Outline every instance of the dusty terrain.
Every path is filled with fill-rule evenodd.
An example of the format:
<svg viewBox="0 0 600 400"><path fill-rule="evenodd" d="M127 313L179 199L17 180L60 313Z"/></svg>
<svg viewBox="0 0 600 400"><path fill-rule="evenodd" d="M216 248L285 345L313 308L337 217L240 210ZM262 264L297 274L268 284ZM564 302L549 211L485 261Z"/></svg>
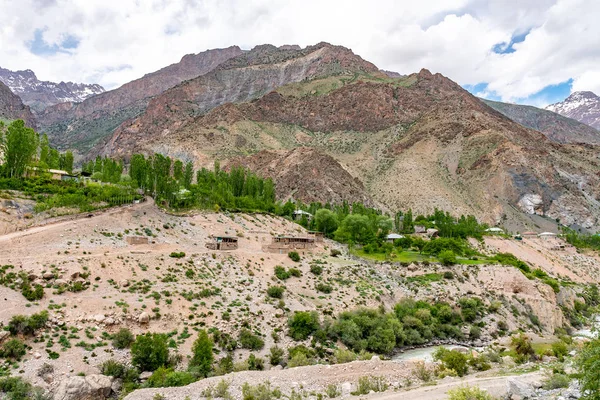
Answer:
<svg viewBox="0 0 600 400"><path fill-rule="evenodd" d="M464 295L481 297L487 306L496 301L499 309L482 317L486 327L478 345L494 341L490 335L499 320L505 321L511 331L518 328L547 337L566 322L558 304L571 304L576 295L571 289L555 294L551 287L538 280L528 280L517 268L497 265L461 265L451 266L381 263L370 263L347 256L329 257L330 248L345 249L329 240L302 254L302 261L296 264L285 254L265 253L262 248L277 233L304 235L303 228L289 221L266 215L200 213L184 216L166 214L149 201L0 235L0 265L14 265L14 272L25 271L36 282L45 286L45 296L38 302L28 302L19 292L0 286L0 321L6 323L12 316L48 310L51 316L50 329L27 341L31 348L16 373L47 389L55 388L63 378L81 373L96 374L101 363L110 358L128 362L129 350L114 350L107 335L127 326L136 334L147 332L169 332L178 345L173 351L183 356L183 368L198 327L214 327L237 336L241 322L262 334L266 346L256 354L265 357L275 342L272 332L278 331L278 346L285 348L295 344L287 335L287 318L294 310L318 310L321 316L364 306L390 308L405 296L454 302ZM567 251L546 251L550 261L533 257L539 254L536 243L521 243L500 239L488 239L486 246L513 252L553 274L570 277L574 270L565 266L570 258L576 258L590 271L571 278L574 282L595 281L593 272L598 262L595 258ZM232 251L212 251L205 247L212 233L239 237L240 248ZM410 364L381 363L373 370L380 374L388 374L392 382L400 382L410 368ZM325 384L319 368L340 372L348 381L353 375L349 366L317 367L306 379L317 379L316 386ZM276 265L299 268L303 275L279 282L273 272ZM284 307L266 295L266 289L273 284L285 284ZM408 279L450 271L455 278L430 282ZM38 377L37 371L45 362L54 365L52 379ZM326 282L335 288L330 295L315 290L316 282ZM148 237L149 244L129 245L126 239L132 236ZM321 264L325 270L319 277L310 272L310 264ZM235 350L235 362L247 359L248 350ZM80 282L85 290L75 292L62 289ZM542 325L535 327L526 316L535 314ZM283 379L299 372L277 371ZM185 252L182 258L170 257L173 252ZM57 338L64 333L68 346ZM58 359L49 358L53 352Z"/></svg>

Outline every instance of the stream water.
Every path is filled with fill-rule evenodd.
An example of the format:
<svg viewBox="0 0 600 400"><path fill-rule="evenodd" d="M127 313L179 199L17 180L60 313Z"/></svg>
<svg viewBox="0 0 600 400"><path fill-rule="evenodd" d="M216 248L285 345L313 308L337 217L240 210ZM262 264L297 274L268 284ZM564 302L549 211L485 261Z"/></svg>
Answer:
<svg viewBox="0 0 600 400"><path fill-rule="evenodd" d="M407 361L416 361L433 362L433 354L439 347L443 347L450 350L460 350L466 352L470 350L469 348L462 346L455 346L451 345L449 346L433 346L413 349L405 351L396 355L392 359L392 361L398 361L396 362Z"/></svg>
<svg viewBox="0 0 600 400"><path fill-rule="evenodd" d="M578 330L573 333L573 336L585 337L590 339L597 338L599 334L600 326L600 316L596 316L595 323L593 323L591 327L584 329Z"/></svg>

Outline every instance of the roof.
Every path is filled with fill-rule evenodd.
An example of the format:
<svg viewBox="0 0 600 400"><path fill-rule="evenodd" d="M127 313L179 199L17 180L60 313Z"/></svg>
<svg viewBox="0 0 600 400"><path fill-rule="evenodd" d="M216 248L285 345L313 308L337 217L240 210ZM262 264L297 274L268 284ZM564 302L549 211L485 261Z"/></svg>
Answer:
<svg viewBox="0 0 600 400"><path fill-rule="evenodd" d="M312 214L303 210L298 210L294 211L294 214L307 215L311 215L312 217Z"/></svg>
<svg viewBox="0 0 600 400"><path fill-rule="evenodd" d="M393 233L387 235L387 239L401 239L405 237L402 235L397 234Z"/></svg>
<svg viewBox="0 0 600 400"><path fill-rule="evenodd" d="M230 239L236 239L237 241L238 237L234 236L220 235L214 235L214 238L220 238L225 239L223 238Z"/></svg>
<svg viewBox="0 0 600 400"><path fill-rule="evenodd" d="M537 235L537 233L532 231L528 231L521 233L521 235Z"/></svg>
<svg viewBox="0 0 600 400"><path fill-rule="evenodd" d="M487 232L505 232L500 228L496 227L492 227L485 230Z"/></svg>
<svg viewBox="0 0 600 400"><path fill-rule="evenodd" d="M70 175L67 171L63 170L52 169L48 169L47 172L54 174L69 175Z"/></svg>
<svg viewBox="0 0 600 400"><path fill-rule="evenodd" d="M557 234L552 232L543 232L539 234L537 235L539 236L557 236Z"/></svg>

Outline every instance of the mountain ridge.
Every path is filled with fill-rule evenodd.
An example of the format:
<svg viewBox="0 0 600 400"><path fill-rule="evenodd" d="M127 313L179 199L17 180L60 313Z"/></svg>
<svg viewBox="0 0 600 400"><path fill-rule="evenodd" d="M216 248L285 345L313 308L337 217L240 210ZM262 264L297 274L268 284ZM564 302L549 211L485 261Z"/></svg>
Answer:
<svg viewBox="0 0 600 400"><path fill-rule="evenodd" d="M558 103L552 104L546 107L546 109L586 124L596 129L600 129L600 97L590 91L577 91L579 92L574 92L563 101Z"/></svg>

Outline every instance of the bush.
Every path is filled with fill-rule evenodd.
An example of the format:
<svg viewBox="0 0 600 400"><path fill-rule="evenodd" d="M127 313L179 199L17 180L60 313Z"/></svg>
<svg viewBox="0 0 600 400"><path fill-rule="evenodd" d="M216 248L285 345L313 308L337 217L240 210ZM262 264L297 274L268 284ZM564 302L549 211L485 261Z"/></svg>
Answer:
<svg viewBox="0 0 600 400"><path fill-rule="evenodd" d="M196 379L191 373L183 371L175 371L171 369L163 367L160 367L149 377L145 384L146 387L176 387L185 386L193 383Z"/></svg>
<svg viewBox="0 0 600 400"><path fill-rule="evenodd" d="M316 286L316 290L323 293L328 294L332 292L333 290L332 286L322 283L318 283Z"/></svg>
<svg viewBox="0 0 600 400"><path fill-rule="evenodd" d="M270 382L267 382L253 386L245 382L242 387L242 400L269 400L278 399L282 397L280 389L271 389Z"/></svg>
<svg viewBox="0 0 600 400"><path fill-rule="evenodd" d="M455 253L451 250L444 250L439 253L437 257L442 264L447 266L456 264L456 257Z"/></svg>
<svg viewBox="0 0 600 400"><path fill-rule="evenodd" d="M295 268L289 268L289 270L288 271L291 276L296 277L300 277L302 276L302 272L299 269Z"/></svg>
<svg viewBox="0 0 600 400"><path fill-rule="evenodd" d="M364 395L368 394L372 391L377 392L381 392L387 390L388 386L387 381L386 383L385 378L381 377L364 376L359 378L359 379L356 391L351 393L353 395Z"/></svg>
<svg viewBox="0 0 600 400"><path fill-rule="evenodd" d="M467 366L468 359L466 355L455 350L448 350L442 347L441 347L433 353L433 358L442 362L443 366L447 369L452 370L460 377L466 375L468 371L468 364Z"/></svg>
<svg viewBox="0 0 600 400"><path fill-rule="evenodd" d="M289 334L293 339L297 341L306 339L320 328L320 324L317 312L303 312L295 312L293 316L288 320Z"/></svg>
<svg viewBox="0 0 600 400"><path fill-rule="evenodd" d="M186 256L185 252L171 252L169 256L173 258L182 258Z"/></svg>
<svg viewBox="0 0 600 400"><path fill-rule="evenodd" d="M281 286L270 286L267 290L268 297L280 299L284 296L283 295L285 288Z"/></svg>
<svg viewBox="0 0 600 400"><path fill-rule="evenodd" d="M261 350L264 346L264 340L258 336L253 334L250 330L243 328L240 333L239 341L242 348L248 349L256 351Z"/></svg>
<svg viewBox="0 0 600 400"><path fill-rule="evenodd" d="M31 384L20 377L5 377L0 379L0 394L6 394L2 399L13 400L27 400L35 398L40 399L47 399L41 388L33 387Z"/></svg>
<svg viewBox="0 0 600 400"><path fill-rule="evenodd" d="M321 275L323 271L323 267L317 264L311 264L310 267L310 271L315 275Z"/></svg>
<svg viewBox="0 0 600 400"><path fill-rule="evenodd" d="M287 271L286 271L284 267L280 266L276 266L274 269L275 276L279 279L282 280L286 280L290 278L291 274Z"/></svg>
<svg viewBox="0 0 600 400"><path fill-rule="evenodd" d="M283 358L284 356L284 350L276 346L270 348L270 354L269 358L270 364L274 366L277 365L282 365L284 360Z"/></svg>
<svg viewBox="0 0 600 400"><path fill-rule="evenodd" d="M357 358L357 354L351 350L340 349L336 349L334 353L335 362L338 364L351 362L356 360Z"/></svg>
<svg viewBox="0 0 600 400"><path fill-rule="evenodd" d="M555 373L548 378L543 384L543 388L546 390L552 390L562 388L568 388L571 380L566 374Z"/></svg>
<svg viewBox="0 0 600 400"><path fill-rule="evenodd" d="M0 356L6 358L14 359L18 360L26 354L26 345L18 339L14 338L9 340L4 344L0 350Z"/></svg>
<svg viewBox="0 0 600 400"><path fill-rule="evenodd" d="M258 371L264 369L264 362L262 358L257 357L253 354L251 353L248 358L247 363L249 371L250 370Z"/></svg>
<svg viewBox="0 0 600 400"><path fill-rule="evenodd" d="M581 392L587 394L586 400L600 400L600 370L598 366L600 363L600 339L597 338L587 343L579 354L576 360L576 364L579 375L579 380L581 384Z"/></svg>
<svg viewBox="0 0 600 400"><path fill-rule="evenodd" d="M474 325L470 327L469 338L472 339L479 339L481 336L481 328L475 325Z"/></svg>
<svg viewBox="0 0 600 400"><path fill-rule="evenodd" d="M32 289L31 285L27 282L26 281L23 285L21 290L24 297L29 301L34 301L42 299L44 292L43 287L40 285L35 285L35 288Z"/></svg>
<svg viewBox="0 0 600 400"><path fill-rule="evenodd" d="M131 347L132 363L142 371L154 371L160 367L164 367L168 364L169 356L169 352L167 344L167 338L164 334L147 333L144 335L138 335Z"/></svg>
<svg viewBox="0 0 600 400"><path fill-rule="evenodd" d="M48 311L42 311L42 312L29 316L17 315L13 316L9 322L8 327L9 330L12 335L22 334L25 335L32 335L39 329L44 327L48 319Z"/></svg>
<svg viewBox="0 0 600 400"><path fill-rule="evenodd" d="M129 348L135 340L134 336L130 330L126 328L121 328L118 332L113 335L112 340L112 346L118 349L122 349Z"/></svg>
<svg viewBox="0 0 600 400"><path fill-rule="evenodd" d="M557 341L552 344L551 348L554 355L556 357L561 361L563 361L565 356L567 355L569 351L566 343L562 341Z"/></svg>
<svg viewBox="0 0 600 400"><path fill-rule="evenodd" d="M200 330L198 333L198 337L193 344L192 349L193 355L189 363L189 367L191 367L195 373L202 377L207 377L212 370L212 364L214 359L213 352L213 342L209 337L205 330Z"/></svg>
<svg viewBox="0 0 600 400"><path fill-rule="evenodd" d="M295 251L291 251L288 253L288 257L294 261L297 262L299 262L301 258L300 257L299 253Z"/></svg>
<svg viewBox="0 0 600 400"><path fill-rule="evenodd" d="M342 254L340 250L336 249L331 249L330 254L333 257L337 257L341 255Z"/></svg>
<svg viewBox="0 0 600 400"><path fill-rule="evenodd" d="M478 387L462 386L448 391L449 400L495 400L492 396L483 390Z"/></svg>

